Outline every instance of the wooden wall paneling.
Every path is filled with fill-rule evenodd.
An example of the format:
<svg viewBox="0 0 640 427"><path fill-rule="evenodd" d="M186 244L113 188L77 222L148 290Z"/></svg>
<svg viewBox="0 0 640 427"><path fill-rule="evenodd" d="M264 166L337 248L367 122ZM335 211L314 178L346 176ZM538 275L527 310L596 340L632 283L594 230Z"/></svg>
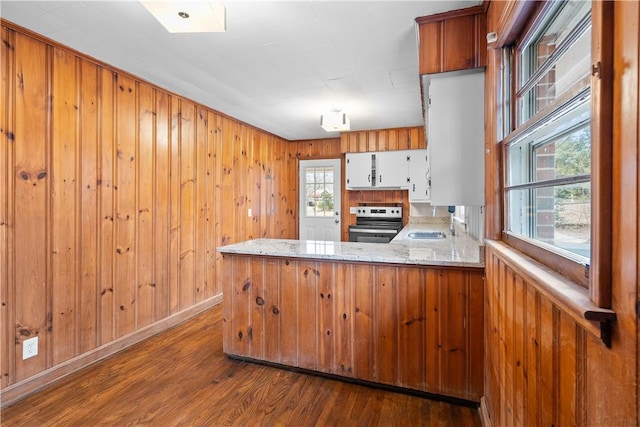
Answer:
<svg viewBox="0 0 640 427"><path fill-rule="evenodd" d="M196 136L196 106L189 101L181 100L180 115L180 127L179 131L180 145L180 205L179 270L179 281L180 285L179 302L179 310L183 309L192 305L196 302L195 293L195 276L196 256L195 252L196 188L195 182L196 176L196 163L197 149L195 140Z"/></svg>
<svg viewBox="0 0 640 427"><path fill-rule="evenodd" d="M78 322L77 289L78 278L76 261L78 257L77 239L78 235L77 222L79 205L76 200L78 173L77 169L79 124L77 115L79 95L77 86L78 81L76 57L62 50L54 49L53 54L52 86L53 106L51 161L52 195L51 229L52 247L51 267L52 323L50 347L53 365L58 364L75 356L77 344L76 327Z"/></svg>
<svg viewBox="0 0 640 427"><path fill-rule="evenodd" d="M170 138L170 225L169 252L169 276L170 314L180 311L181 267L181 178L181 103L179 98L172 96L170 98L170 115L171 119Z"/></svg>
<svg viewBox="0 0 640 427"><path fill-rule="evenodd" d="M115 306L116 302L114 290L115 286L115 263L116 255L115 248L116 212L115 197L117 182L115 164L117 153L115 138L116 117L115 110L115 98L116 76L112 71L102 68L100 72L100 97L99 101L100 117L99 138L100 164L99 185L100 205L100 226L98 238L99 244L99 291L100 305L98 310L99 334L98 344L103 345L115 339Z"/></svg>
<svg viewBox="0 0 640 427"><path fill-rule="evenodd" d="M170 285L171 257L170 253L171 245L170 239L172 234L171 225L171 156L172 152L171 137L171 103L170 96L163 91L157 90L155 98L155 116L156 124L155 128L154 165L154 208L153 212L154 234L154 279L156 300L155 305L155 320L168 316L171 311L170 296L171 292Z"/></svg>
<svg viewBox="0 0 640 427"><path fill-rule="evenodd" d="M264 329L265 325L265 281L266 279L264 267L264 260L253 256L249 261L250 265L249 282L249 287L247 291L248 305L250 322L247 328L248 355L253 358L260 359L264 359L265 349Z"/></svg>
<svg viewBox="0 0 640 427"><path fill-rule="evenodd" d="M525 420L535 420L540 410L540 402L538 398L539 380L539 362L540 356L539 352L540 320L540 296L534 288L525 284L524 290L525 306L525 343L524 354L525 360L523 364L523 375L525 379L524 416Z"/></svg>
<svg viewBox="0 0 640 427"><path fill-rule="evenodd" d="M264 275L263 286L264 312L263 317L264 327L264 336L272 337L274 338L265 340L264 349L264 356L269 360L273 360L279 363L281 359L280 338L280 277L280 261L276 259L264 259Z"/></svg>
<svg viewBox="0 0 640 427"><path fill-rule="evenodd" d="M298 162L295 155L296 148L295 144L280 139L280 142L283 146L287 154L286 159L286 164L282 166L289 172L289 177L285 182L281 181L281 185L288 187L287 197L283 202L283 210L287 219L286 230L286 234L287 238L298 238L298 220L299 216L298 207L298 189L299 185L298 176Z"/></svg>
<svg viewBox="0 0 640 427"><path fill-rule="evenodd" d="M234 346L238 354L245 355L250 355L251 337L251 311L250 307L251 303L250 299L251 295L251 266L249 257L234 257L233 264L233 272L231 293L234 302L233 307L233 313L231 317L231 339L235 342Z"/></svg>
<svg viewBox="0 0 640 427"><path fill-rule="evenodd" d="M427 74L438 73L443 70L442 60L443 58L442 49L443 47L442 32L440 28L442 24L441 20L423 24L419 24L419 74Z"/></svg>
<svg viewBox="0 0 640 427"><path fill-rule="evenodd" d="M443 36L444 46L442 50L444 58L444 70L451 70L473 68L477 67L477 57L481 52L477 45L478 43L477 37L478 31L477 25L478 15L469 15L445 20L443 23Z"/></svg>
<svg viewBox="0 0 640 427"><path fill-rule="evenodd" d="M257 172L259 176L258 185L259 195L254 193L254 197L259 197L260 202L257 214L259 219L259 233L255 238L261 238L268 235L269 214L271 198L269 193L270 183L269 175L271 166L270 157L271 152L269 148L267 135L261 135L258 148L259 152L259 165Z"/></svg>
<svg viewBox="0 0 640 427"><path fill-rule="evenodd" d="M354 337L353 337L355 313L353 310L354 277L353 276L354 268L352 264L344 264L340 263L335 266L334 295L335 312L336 320L334 328L335 349L333 373L346 376L353 376L354 352Z"/></svg>
<svg viewBox="0 0 640 427"><path fill-rule="evenodd" d="M221 165L222 176L219 184L221 189L219 202L221 214L227 209L234 206L233 201L234 187L233 189L234 159L234 141L232 123L230 119L223 117L221 121L222 136L221 141ZM220 220L220 228L221 234L220 245L223 245L234 242L234 231L235 215L221 215Z"/></svg>
<svg viewBox="0 0 640 427"><path fill-rule="evenodd" d="M195 178L194 182L195 186L195 198L194 203L195 207L194 244L194 261L195 267L194 282L195 302L202 302L208 297L207 293L207 250L206 246L208 207L207 202L207 192L210 191L207 175L208 143L208 123L207 110L197 104L195 122L196 122L195 137Z"/></svg>
<svg viewBox="0 0 640 427"><path fill-rule="evenodd" d="M398 134L399 148L401 150L406 150L410 149L412 144L411 142L411 138L410 129L408 128L402 128L398 130Z"/></svg>
<svg viewBox="0 0 640 427"><path fill-rule="evenodd" d="M373 311L374 279L376 272L373 266L363 265L354 265L354 276L353 280L354 294L353 292L354 311L352 315L354 318L353 330L354 352L353 356L354 360L353 370L355 378L374 378L374 362L373 358L374 350L374 340L370 339L374 336L374 330L375 312Z"/></svg>
<svg viewBox="0 0 640 427"><path fill-rule="evenodd" d="M13 272L14 248L13 220L14 212L13 200L14 188L14 167L13 148L15 135L14 130L14 113L15 107L14 100L15 74L13 66L14 57L12 48L15 44L14 33L1 26L0 33L2 40L0 47L0 91L6 95L0 100L0 324L7 325L13 323L15 305L8 302L15 300L15 284ZM15 330L6 326L0 329L0 347L7 350L0 352L0 388L6 388L14 378L15 366L15 352L10 350L15 341Z"/></svg>
<svg viewBox="0 0 640 427"><path fill-rule="evenodd" d="M98 316L99 310L98 259L98 238L100 221L98 191L100 185L99 174L99 112L98 108L99 92L99 70L97 66L86 61L80 61L80 103L79 107L80 129L80 140L78 166L80 172L79 217L79 250L78 311L78 355L87 352L98 346Z"/></svg>
<svg viewBox="0 0 640 427"><path fill-rule="evenodd" d="M220 282L216 279L218 262L217 261L218 256L216 248L218 242L216 225L218 217L216 211L216 185L218 182L216 172L216 137L217 125L215 116L213 112L205 110L206 118L206 136L205 140L206 152L205 170L203 175L205 182L204 186L205 197L204 202L206 207L204 241L205 248L204 265L204 299L208 299L221 293L219 286Z"/></svg>
<svg viewBox="0 0 640 427"><path fill-rule="evenodd" d="M398 339L398 298L397 291L398 285L396 276L397 270L394 266L377 266L375 270L373 290L373 339L375 355L390 355L388 358L375 357L373 360L374 364L374 378L381 383L395 384L397 380L398 355L396 350L399 346Z"/></svg>
<svg viewBox="0 0 640 427"><path fill-rule="evenodd" d="M137 84L133 79L122 76L118 76L116 95L117 120L116 133L117 154L116 159L116 171L117 181L115 189L116 199L116 262L114 290L117 304L116 325L116 336L119 337L135 331L136 289L136 240L137 196L136 192L137 176L137 107Z"/></svg>
<svg viewBox="0 0 640 427"><path fill-rule="evenodd" d="M48 288L50 263L49 211L50 203L48 195L52 185L49 158L50 121L48 100L50 93L49 80L51 76L48 47L26 36L16 34L14 45L16 79L14 81L15 107L13 151L14 155L14 184L13 205L16 213L14 217L13 270L15 289L15 327L14 346L15 374L12 383L26 379L48 368L47 359L51 353L47 316L51 311ZM22 342L37 335L39 339L39 356L22 361Z"/></svg>
<svg viewBox="0 0 640 427"><path fill-rule="evenodd" d="M382 131L381 130L378 134L377 149L379 151L387 151L388 149L388 132Z"/></svg>
<svg viewBox="0 0 640 427"><path fill-rule="evenodd" d="M506 409L510 406L510 398L506 393L506 386L503 380L506 376L508 358L509 354L507 350L507 340L508 334L504 327L508 318L506 313L505 292L506 294L505 285L507 281L507 271L506 267L503 263L499 262L496 269L498 279L497 286L497 292L496 299L498 315L496 321L499 332L499 345L498 350L499 354L498 359L500 364L497 368L497 376L500 380L498 383L498 400L500 404L498 417L496 421L499 425L509 422L508 414L510 413L510 409Z"/></svg>
<svg viewBox="0 0 640 427"><path fill-rule="evenodd" d="M513 324L514 324L512 341L513 357L512 367L513 371L513 391L512 395L513 403L512 407L513 411L513 420L515 425L524 425L524 407L525 403L523 362L524 360L524 334L525 330L524 323L524 287L522 277L516 276L512 282L513 288Z"/></svg>
<svg viewBox="0 0 640 427"><path fill-rule="evenodd" d="M215 239L213 245L215 247L224 245L228 238L223 227L225 218L222 213L225 211L224 198L225 194L224 185L228 178L228 174L224 166L224 148L223 117L212 113L209 114L214 116L215 124L213 140L214 148L214 166L213 175L215 180L214 199L214 224L215 222L214 235ZM216 268L216 283L215 288L217 293L223 290L222 276L223 272L223 259L222 255L216 251L215 255L216 263L215 270Z"/></svg>
<svg viewBox="0 0 640 427"><path fill-rule="evenodd" d="M242 241L247 239L249 231L247 224L247 210L249 193L247 191L247 187L249 179L247 175L248 169L248 163L247 154L248 146L247 135L248 131L239 123L235 121L234 125L235 145L235 154L237 161L237 171L240 173L234 177L235 183L235 205L237 214L236 231L236 241Z"/></svg>
<svg viewBox="0 0 640 427"><path fill-rule="evenodd" d="M225 259L225 267L222 273L222 289L225 300L224 299L222 318L223 340L223 351L229 353L238 354L237 342L236 337L234 320L236 315L235 311L238 304L235 299L235 283L234 270L236 262L236 257Z"/></svg>
<svg viewBox="0 0 640 427"><path fill-rule="evenodd" d="M251 199L250 201L252 212L252 217L249 219L252 225L251 230L251 238L260 238L262 234L261 220L262 221L260 208L263 203L262 195L262 184L263 180L261 152L261 136L255 129L252 133L251 157L251 186L249 189Z"/></svg>
<svg viewBox="0 0 640 427"><path fill-rule="evenodd" d="M298 343L298 366L302 368L316 370L318 362L319 327L318 316L319 297L318 284L320 272L317 263L305 260L297 261L299 265L298 270L298 313L297 318L298 322L296 326L298 333L297 343Z"/></svg>
<svg viewBox="0 0 640 427"><path fill-rule="evenodd" d="M287 260L281 260L279 268L280 269L279 284L280 305L278 310L280 318L280 345L281 363L290 365L297 366L298 362L298 315L299 311L297 306L299 286L298 262Z"/></svg>
<svg viewBox="0 0 640 427"><path fill-rule="evenodd" d="M367 150L365 151L378 151L378 132L376 131L370 131L366 132L367 146Z"/></svg>
<svg viewBox="0 0 640 427"><path fill-rule="evenodd" d="M368 137L368 132L359 132L355 135L357 135L357 144L358 152L366 152L371 150L369 150Z"/></svg>
<svg viewBox="0 0 640 427"><path fill-rule="evenodd" d="M430 269L425 272L425 280L426 290L425 295L427 307L426 318L426 345L425 376L426 388L436 393L441 393L441 377L442 373L439 368L442 362L442 336L443 332L441 328L440 317L439 313L442 308L442 301L441 297L442 287L439 271Z"/></svg>
<svg viewBox="0 0 640 427"><path fill-rule="evenodd" d="M440 276L443 281L442 307L440 311L442 326L443 362L441 366L442 372L442 391L447 394L451 394L458 390L464 390L467 372L466 357L467 350L466 346L465 327L467 320L465 311L467 294L465 288L467 284L465 280L466 273L461 271L441 271Z"/></svg>
<svg viewBox="0 0 640 427"><path fill-rule="evenodd" d="M138 84L138 145L136 154L137 164L138 182L136 219L136 252L137 264L136 297L136 329L151 324L155 319L156 299L155 258L154 254L157 242L154 232L154 217L155 209L158 203L154 198L155 152L156 142L155 137L156 121L156 92L150 85Z"/></svg>
<svg viewBox="0 0 640 427"><path fill-rule="evenodd" d="M337 264L324 262L316 264L319 273L317 276L317 285L318 317L317 322L318 326L317 330L318 336L318 353L317 368L323 372L334 373L335 364L334 359L337 347L336 342L336 322L340 322L336 309L336 298L338 290L336 284L336 272Z"/></svg>
<svg viewBox="0 0 640 427"><path fill-rule="evenodd" d="M466 398L473 401L479 401L484 393L483 389L484 383L483 379L484 361L484 298L485 290L483 270L467 271L465 292L467 296L465 311L466 311L467 346L466 359L467 364L466 371L467 375L466 380L468 387L466 391Z"/></svg>
<svg viewBox="0 0 640 427"><path fill-rule="evenodd" d="M397 320L398 328L398 383L405 387L416 389L422 389L425 385L425 371L426 363L425 359L426 341L425 296L426 283L422 269L414 268L401 268L398 274L398 280L397 293L399 306L404 308L399 311Z"/></svg>
<svg viewBox="0 0 640 427"><path fill-rule="evenodd" d="M558 414L558 419L559 425L577 425L577 387L578 375L582 386L583 371L577 375L577 358L585 358L583 346L578 346L578 341L584 337L584 329L579 334L575 322L565 313L559 312L558 319L559 325L557 326L558 334L558 338L555 343L558 347L558 379L557 377L559 401L556 402Z"/></svg>

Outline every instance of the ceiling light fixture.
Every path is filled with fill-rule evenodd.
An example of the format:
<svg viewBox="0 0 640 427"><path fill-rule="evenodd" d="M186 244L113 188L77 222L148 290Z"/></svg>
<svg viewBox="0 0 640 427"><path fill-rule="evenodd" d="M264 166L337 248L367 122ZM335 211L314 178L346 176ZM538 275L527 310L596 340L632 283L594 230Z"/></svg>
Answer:
<svg viewBox="0 0 640 427"><path fill-rule="evenodd" d="M221 1L164 1L146 0L141 2L148 11L171 33L221 32L226 32L226 11L224 6Z"/></svg>
<svg viewBox="0 0 640 427"><path fill-rule="evenodd" d="M338 111L333 111L328 113L322 114L320 118L320 125L324 130L328 132L343 131L350 131L350 121L347 117L345 113Z"/></svg>

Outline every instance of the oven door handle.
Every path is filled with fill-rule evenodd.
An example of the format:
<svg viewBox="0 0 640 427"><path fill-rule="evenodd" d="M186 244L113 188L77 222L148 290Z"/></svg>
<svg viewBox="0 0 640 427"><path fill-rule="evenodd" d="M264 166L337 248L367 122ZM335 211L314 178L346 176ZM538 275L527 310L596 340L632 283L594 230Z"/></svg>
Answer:
<svg viewBox="0 0 640 427"><path fill-rule="evenodd" d="M380 229L354 229L350 228L349 231L352 232L358 233L377 234L396 234L396 230Z"/></svg>

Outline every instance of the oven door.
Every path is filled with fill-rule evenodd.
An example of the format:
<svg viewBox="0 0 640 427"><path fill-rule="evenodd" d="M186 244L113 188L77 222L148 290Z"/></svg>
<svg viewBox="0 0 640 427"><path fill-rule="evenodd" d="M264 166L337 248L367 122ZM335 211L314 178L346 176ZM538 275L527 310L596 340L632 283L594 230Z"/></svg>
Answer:
<svg viewBox="0 0 640 427"><path fill-rule="evenodd" d="M366 228L360 228L352 226L349 229L349 241L352 242L384 243L389 243L397 234L397 230L382 229Z"/></svg>

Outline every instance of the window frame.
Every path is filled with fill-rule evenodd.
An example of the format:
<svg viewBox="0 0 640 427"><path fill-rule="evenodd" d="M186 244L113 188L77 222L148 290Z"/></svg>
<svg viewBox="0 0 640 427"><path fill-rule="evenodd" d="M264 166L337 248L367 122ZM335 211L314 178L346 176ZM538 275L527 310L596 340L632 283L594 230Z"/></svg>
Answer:
<svg viewBox="0 0 640 427"><path fill-rule="evenodd" d="M611 308L611 182L611 157L613 70L612 66L613 32L611 24L613 20L613 6L600 1L593 1L591 5L591 53L592 73L583 79L590 79L591 139L591 259L587 265L541 245L528 238L507 231L508 206L507 201L507 145L530 130L534 124L549 114L551 110L578 95L581 89L574 85L549 105L543 108L519 126L516 126L520 112L516 108L522 72L519 68L515 50L509 55L508 50L521 47L530 41L539 29L540 24L556 6L553 1L541 3L527 11L528 17L521 19L510 40L516 41L509 46L504 43L501 57L502 67L511 71L502 73L499 96L505 103L500 116L503 123L502 129L504 138L500 143L501 152L500 159L502 166L500 175L502 212L502 241L556 271L585 288L589 292L592 302L599 307Z"/></svg>

